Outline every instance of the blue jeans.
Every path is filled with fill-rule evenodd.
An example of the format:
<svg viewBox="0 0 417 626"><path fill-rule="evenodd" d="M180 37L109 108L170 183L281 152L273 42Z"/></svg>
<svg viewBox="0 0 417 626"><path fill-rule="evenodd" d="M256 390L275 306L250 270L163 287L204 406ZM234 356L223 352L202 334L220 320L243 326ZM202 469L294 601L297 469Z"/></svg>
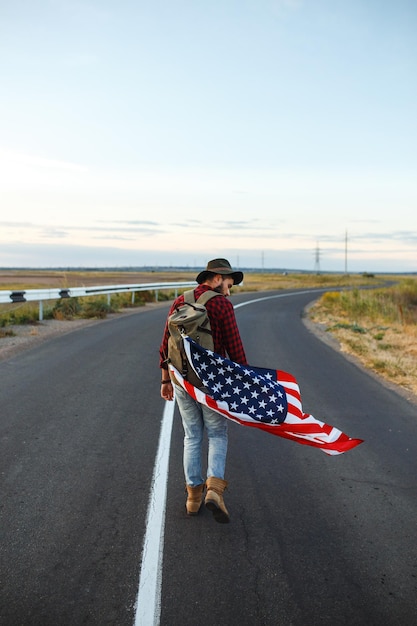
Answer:
<svg viewBox="0 0 417 626"><path fill-rule="evenodd" d="M208 454L207 477L211 476L224 479L228 440L228 428L227 419L191 398L184 389L175 385L175 398L181 415L184 432L184 447L183 462L186 485L195 486L200 485L205 482L202 475L202 449L204 429L206 429L208 438Z"/></svg>

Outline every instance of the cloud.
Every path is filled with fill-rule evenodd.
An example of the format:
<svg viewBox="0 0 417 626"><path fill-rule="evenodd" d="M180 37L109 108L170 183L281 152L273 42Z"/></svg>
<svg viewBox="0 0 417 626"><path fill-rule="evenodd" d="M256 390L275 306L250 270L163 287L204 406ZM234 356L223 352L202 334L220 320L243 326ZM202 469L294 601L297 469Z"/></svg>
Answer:
<svg viewBox="0 0 417 626"><path fill-rule="evenodd" d="M19 232L26 231L28 236L32 233L42 231L42 237L47 237L52 238L68 236L72 233L107 233L107 238L116 238L116 234L123 233L148 235L148 236L166 233L167 231L159 226L157 222L145 221L119 222L127 226L98 226L94 224L80 225L60 225L50 226L46 224L30 222L14 222L4 221L0 223L0 227L4 229L19 230Z"/></svg>
<svg viewBox="0 0 417 626"><path fill-rule="evenodd" d="M118 224L139 225L159 225L159 223L155 221L145 220L98 220L99 223Z"/></svg>
<svg viewBox="0 0 417 626"><path fill-rule="evenodd" d="M63 230L54 228L45 228L41 234L42 237L49 239L54 239L65 238L69 236L69 234L67 230Z"/></svg>
<svg viewBox="0 0 417 626"><path fill-rule="evenodd" d="M199 228L204 230L207 232L214 232L221 234L220 230L224 229L223 236L230 236L230 230L238 231L249 230L254 233L260 231L266 232L271 226L270 222L262 224L260 220L256 219L246 220L223 220L217 218L215 221L189 220L182 222L173 222L169 225L173 227L186 228L184 229L195 228Z"/></svg>
<svg viewBox="0 0 417 626"><path fill-rule="evenodd" d="M116 246L96 246L65 243L38 243L24 244L19 241L2 245L0 251L0 267L25 267L40 268L44 267L65 268L90 267L94 268L115 267L143 267L180 266L203 267L209 258L224 256L234 264L242 268L273 268L277 269L314 270L314 250L307 247L297 246L287 249L266 246L261 249L241 249L237 246L200 246L198 250L194 249L189 241L184 247L179 246L176 250L168 250L162 247L147 249L143 247L131 249ZM386 272L416 272L415 254L412 250L408 255L401 249L401 255L378 250L374 251L364 247L364 250L349 251L348 268L351 272L371 271ZM326 250L321 259L321 271L344 271L344 255L340 247Z"/></svg>
<svg viewBox="0 0 417 626"><path fill-rule="evenodd" d="M29 228L37 226L37 225L31 222L18 222L4 221L0 221L0 228Z"/></svg>
<svg viewBox="0 0 417 626"><path fill-rule="evenodd" d="M205 227L205 222L197 220L186 220L188 221L180 222L172 222L171 221L170 226L175 228L188 229L192 228Z"/></svg>
<svg viewBox="0 0 417 626"><path fill-rule="evenodd" d="M249 219L227 219L203 220L194 218L175 223L160 222L150 219L100 219L83 224L73 224L7 220L0 221L0 266L78 266L83 265L105 267L119 265L197 265L191 261L203 257L203 264L210 258L229 255L230 250L240 258L239 265L261 267L261 251L267 260L263 266L313 270L315 254L319 248L322 270L344 271L345 232L342 228L338 233L323 233L317 223L299 233L277 217L271 220L253 217ZM378 233L378 225L373 224L369 230L348 233L348 249L349 265L355 261L358 269L393 271L412 271L416 269L415 254L417 235L415 230L401 229ZM52 214L59 219L65 214L57 211ZM198 249L191 248L198 241Z"/></svg>
<svg viewBox="0 0 417 626"><path fill-rule="evenodd" d="M167 232L158 221L146 220L96 220L98 221L91 225L69 226L68 229L74 231L99 232L108 233L110 237L116 233L126 233L150 235L154 235ZM110 224L107 226L98 226L94 224Z"/></svg>
<svg viewBox="0 0 417 626"><path fill-rule="evenodd" d="M351 240L355 241L358 240L363 240L375 242L388 242L395 241L404 243L415 244L417 243L417 232L413 231L393 231L385 233L377 232L368 232L364 233L356 234L351 237L350 238L348 234L348 241Z"/></svg>
<svg viewBox="0 0 417 626"><path fill-rule="evenodd" d="M258 228L262 228L262 225L257 226L257 222L259 225L259 220L219 220L219 224L225 227L235 228L240 229Z"/></svg>
<svg viewBox="0 0 417 626"><path fill-rule="evenodd" d="M110 239L113 241L134 241L136 237L128 237L126 236L124 237L120 235L114 235L110 237L108 236L102 235L100 236L93 236L92 239L95 240L104 240L108 241Z"/></svg>
<svg viewBox="0 0 417 626"><path fill-rule="evenodd" d="M159 227L156 222L156 227L151 228L147 226L127 226L123 227L119 226L99 227L93 225L91 226L72 226L68 229L74 231L99 232L106 232L110 235L113 233L124 233L122 232L151 235L154 235L166 232L168 232Z"/></svg>
<svg viewBox="0 0 417 626"><path fill-rule="evenodd" d="M106 240L110 243L125 242L149 247L151 241L155 242L155 247L165 246L167 250L178 249L178 245L184 245L184 234L195 234L206 248L217 247L216 241L227 247L232 243L246 250L266 248L274 243L282 249L288 250L302 244L305 249L315 250L317 246L323 251L329 251L333 249L344 250L345 244L345 231L333 233L323 233L318 230L306 230L299 232L292 230L284 223L277 219L275 222L254 218L246 220L224 220L208 221L196 220L168 223L159 223L153 220L104 220L83 224L72 224L58 223L50 225L45 223L6 221L0 222L1 231L1 239L4 243L12 239L30 244L40 240L53 242L54 240L70 238L80 244L87 245L89 241ZM412 230L397 230L389 232L379 232L375 230L348 233L347 243L350 250L356 249L360 246L367 246L373 251L385 249L392 250L395 244L403 247L399 252L407 252L417 245L417 232Z"/></svg>
<svg viewBox="0 0 417 626"><path fill-rule="evenodd" d="M170 251L162 250L130 249L114 246L101 246L95 247L87 245L67 244L47 244L41 243L23 244L19 242L3 244L0 251L0 267L20 267L43 268L49 267L62 268L92 267L96 268L109 267L134 267L184 265L191 264L195 258L203 266L205 261L200 253L196 253L188 252L174 254Z"/></svg>
<svg viewBox="0 0 417 626"><path fill-rule="evenodd" d="M26 166L24 167L47 169L60 170L70 172L87 172L88 168L82 165L76 163L55 159L51 159L17 152L9 150L0 150L0 167L2 168L11 169L12 164L18 167Z"/></svg>

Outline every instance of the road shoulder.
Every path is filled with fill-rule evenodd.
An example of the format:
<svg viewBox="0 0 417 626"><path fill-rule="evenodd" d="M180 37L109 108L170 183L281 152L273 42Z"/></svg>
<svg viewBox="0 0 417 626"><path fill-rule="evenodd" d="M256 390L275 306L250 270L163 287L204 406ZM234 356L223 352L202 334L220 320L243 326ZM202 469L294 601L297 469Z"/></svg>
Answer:
<svg viewBox="0 0 417 626"><path fill-rule="evenodd" d="M126 315L139 314L152 309L163 307L167 308L168 304L166 301L155 303L147 303L145 306L133 308L123 309L115 313L107 315L105 319L88 319L58 320L54 319L46 320L32 324L7 326L3 330L12 332L14 336L7 336L0 338L0 362L13 357L27 350L34 348L43 342L54 338L58 336L64 335L94 324L105 323L122 315Z"/></svg>

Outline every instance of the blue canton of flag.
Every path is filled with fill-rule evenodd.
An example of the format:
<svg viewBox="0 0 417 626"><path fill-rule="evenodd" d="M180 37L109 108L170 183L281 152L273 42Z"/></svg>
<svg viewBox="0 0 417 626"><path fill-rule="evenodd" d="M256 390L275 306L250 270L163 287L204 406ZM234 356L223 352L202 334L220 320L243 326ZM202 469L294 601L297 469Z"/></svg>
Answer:
<svg viewBox="0 0 417 626"><path fill-rule="evenodd" d="M283 423L287 415L288 405L284 388L276 380L275 371L247 366L238 364L210 351L204 349L188 337L189 348L186 352L193 368L211 397L224 403L228 411L238 417L249 416L254 420L264 423L275 424Z"/></svg>

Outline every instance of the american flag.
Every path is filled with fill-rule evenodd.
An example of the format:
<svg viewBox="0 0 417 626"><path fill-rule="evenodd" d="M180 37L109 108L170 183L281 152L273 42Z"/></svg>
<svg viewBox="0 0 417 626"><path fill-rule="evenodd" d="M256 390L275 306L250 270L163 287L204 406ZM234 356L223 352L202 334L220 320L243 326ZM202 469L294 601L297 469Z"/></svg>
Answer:
<svg viewBox="0 0 417 626"><path fill-rule="evenodd" d="M292 375L280 370L267 369L238 364L211 351L205 349L188 337L184 337L183 342L188 361L204 386L204 391L193 386L171 365L175 377L179 383L193 398L229 419L242 425L255 427L275 435L308 445L319 448L329 455L337 455L345 452L362 443L362 439L352 439L338 429L326 424L303 412L299 388L296 380Z"/></svg>

